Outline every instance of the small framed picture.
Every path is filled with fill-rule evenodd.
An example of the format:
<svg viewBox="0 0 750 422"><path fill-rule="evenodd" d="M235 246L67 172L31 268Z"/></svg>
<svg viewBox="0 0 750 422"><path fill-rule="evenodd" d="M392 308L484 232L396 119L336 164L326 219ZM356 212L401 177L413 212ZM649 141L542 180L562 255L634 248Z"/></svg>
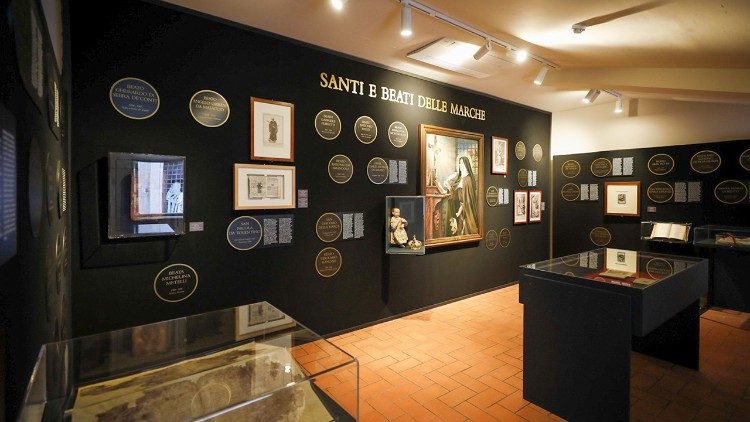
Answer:
<svg viewBox="0 0 750 422"><path fill-rule="evenodd" d="M528 223L540 223L542 220L541 216L542 206L541 208L542 200L542 190L529 190L529 212Z"/></svg>
<svg viewBox="0 0 750 422"><path fill-rule="evenodd" d="M492 141L492 165L491 174L507 174L508 170L508 162L507 158L508 152L508 139L496 137L493 136Z"/></svg>
<svg viewBox="0 0 750 422"><path fill-rule="evenodd" d="M514 193L514 221L513 219L515 225L523 224L527 224L528 220L529 191L525 190L515 190Z"/></svg>
<svg viewBox="0 0 750 422"><path fill-rule="evenodd" d="M605 182L604 202L605 204L604 214L618 216L632 216L636 217L640 216L640 181L629 181L625 182Z"/></svg>
<svg viewBox="0 0 750 422"><path fill-rule="evenodd" d="M251 97L251 159L256 160L294 162L294 104Z"/></svg>
<svg viewBox="0 0 750 422"><path fill-rule="evenodd" d="M243 164L235 163L234 168L234 210L272 209L284 209L295 208L296 204L295 186L296 170L293 166L260 165L256 164Z"/></svg>

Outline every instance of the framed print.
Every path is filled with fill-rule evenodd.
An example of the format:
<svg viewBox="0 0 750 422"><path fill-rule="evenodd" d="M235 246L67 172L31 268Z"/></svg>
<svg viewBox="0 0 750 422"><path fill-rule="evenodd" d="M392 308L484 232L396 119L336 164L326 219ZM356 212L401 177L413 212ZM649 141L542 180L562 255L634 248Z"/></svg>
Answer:
<svg viewBox="0 0 750 422"><path fill-rule="evenodd" d="M425 197L425 212L424 216L425 236L424 244L427 248L441 245L479 241L483 235L483 204L484 200L483 177L483 150L484 136L481 134L448 129L424 124L420 125L421 167L423 171L421 178L421 189Z"/></svg>
<svg viewBox="0 0 750 422"><path fill-rule="evenodd" d="M295 185L296 169L292 166L259 165L255 164L244 164L234 163L234 210L270 209L284 209L295 208L296 204Z"/></svg>
<svg viewBox="0 0 750 422"><path fill-rule="evenodd" d="M527 224L528 220L529 191L523 190L515 190L514 193L514 218L513 220L515 225L523 224Z"/></svg>
<svg viewBox="0 0 750 422"><path fill-rule="evenodd" d="M528 223L539 223L542 221L541 214L542 192L541 190L529 190L529 210Z"/></svg>
<svg viewBox="0 0 750 422"><path fill-rule="evenodd" d="M235 339L240 340L267 334L296 326L296 322L290 317L265 301L252 304L246 305L235 308Z"/></svg>
<svg viewBox="0 0 750 422"><path fill-rule="evenodd" d="M627 216L640 216L640 181L634 181L632 182L605 182L605 194L604 192L605 206L604 215Z"/></svg>
<svg viewBox="0 0 750 422"><path fill-rule="evenodd" d="M492 139L492 167L491 174L507 174L508 170L508 162L507 158L508 152L508 140L504 138L494 137Z"/></svg>
<svg viewBox="0 0 750 422"><path fill-rule="evenodd" d="M269 161L285 161L290 162L294 161L294 104L251 97L251 159Z"/></svg>

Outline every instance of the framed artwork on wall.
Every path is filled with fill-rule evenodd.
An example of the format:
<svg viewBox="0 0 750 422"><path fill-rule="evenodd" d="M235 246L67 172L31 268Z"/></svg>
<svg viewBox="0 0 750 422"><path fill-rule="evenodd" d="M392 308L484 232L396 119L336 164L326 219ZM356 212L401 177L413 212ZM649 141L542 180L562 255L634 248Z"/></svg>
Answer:
<svg viewBox="0 0 750 422"><path fill-rule="evenodd" d="M244 164L234 163L234 210L270 209L284 209L295 208L296 204L295 185L296 169L292 166L261 165L253 164Z"/></svg>
<svg viewBox="0 0 750 422"><path fill-rule="evenodd" d="M514 215L513 219L514 225L527 224L528 220L529 191L525 190L514 190Z"/></svg>
<svg viewBox="0 0 750 422"><path fill-rule="evenodd" d="M267 334L296 326L296 322L290 317L265 301L252 304L246 305L235 308L235 339L240 340Z"/></svg>
<svg viewBox="0 0 750 422"><path fill-rule="evenodd" d="M507 158L508 154L508 139L496 137L493 136L492 141L492 167L491 174L507 174L508 170L508 162Z"/></svg>
<svg viewBox="0 0 750 422"><path fill-rule="evenodd" d="M605 204L604 214L618 216L640 216L640 181L630 181L626 182L605 182L604 202Z"/></svg>
<svg viewBox="0 0 750 422"><path fill-rule="evenodd" d="M294 105L295 104L251 97L251 131L251 159L256 160L294 162Z"/></svg>
<svg viewBox="0 0 750 422"><path fill-rule="evenodd" d="M541 214L542 194L542 190L529 190L529 210L528 223L540 223L542 220Z"/></svg>
<svg viewBox="0 0 750 422"><path fill-rule="evenodd" d="M481 240L483 235L483 204L484 200L483 177L483 150L484 136L481 134L438 127L420 124L421 168L423 172L421 178L421 190L425 197L425 212L424 219L426 247L477 241Z"/></svg>

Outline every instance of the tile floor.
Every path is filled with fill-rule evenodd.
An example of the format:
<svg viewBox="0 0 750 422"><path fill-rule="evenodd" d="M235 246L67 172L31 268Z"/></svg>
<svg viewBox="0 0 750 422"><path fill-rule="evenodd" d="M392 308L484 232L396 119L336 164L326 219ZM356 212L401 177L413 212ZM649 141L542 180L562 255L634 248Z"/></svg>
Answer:
<svg viewBox="0 0 750 422"><path fill-rule="evenodd" d="M522 327L523 305L518 303L518 286L514 285L419 313L334 337L329 340L357 358L360 364L360 421L560 421L560 417L522 399ZM750 421L750 314L710 309L701 317L701 371L693 371L636 353L632 353L631 402L631 421Z"/></svg>

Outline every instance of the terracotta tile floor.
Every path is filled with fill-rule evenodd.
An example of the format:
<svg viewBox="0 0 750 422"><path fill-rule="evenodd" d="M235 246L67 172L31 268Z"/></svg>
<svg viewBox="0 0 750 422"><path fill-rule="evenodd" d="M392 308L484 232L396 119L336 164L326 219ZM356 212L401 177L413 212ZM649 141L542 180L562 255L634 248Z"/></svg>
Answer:
<svg viewBox="0 0 750 422"><path fill-rule="evenodd" d="M522 321L523 305L518 303L518 286L514 285L436 308L331 338L332 342L359 359L360 367L360 421L560 421L560 417L522 399ZM731 421L750 420L750 314L710 309L701 317L701 371L697 372L636 353L632 353L631 404L631 419L638 421Z"/></svg>

